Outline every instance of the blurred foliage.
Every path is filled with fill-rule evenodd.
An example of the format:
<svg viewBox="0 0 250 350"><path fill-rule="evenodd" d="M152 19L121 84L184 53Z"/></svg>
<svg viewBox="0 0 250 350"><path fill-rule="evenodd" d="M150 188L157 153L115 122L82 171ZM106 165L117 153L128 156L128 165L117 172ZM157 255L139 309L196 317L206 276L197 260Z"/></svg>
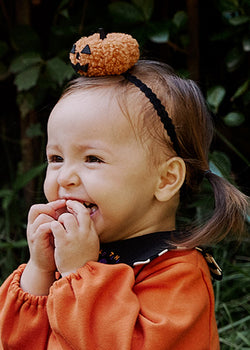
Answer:
<svg viewBox="0 0 250 350"><path fill-rule="evenodd" d="M250 0L212 0L194 1L134 0L128 1L104 0L100 2L96 0L54 0L0 0L0 43L1 143L0 234L0 276L1 282L20 263L27 260L28 255L25 234L27 212L32 203L45 200L42 191L42 185L45 167L46 124L49 113L59 97L65 85L74 75L68 59L68 54L74 42L82 35L90 35L101 27L107 32L115 31L131 33L138 41L141 48L141 57L161 60L170 64L182 75L196 80L204 93L215 122L216 133L210 156L210 166L213 171L238 185L245 193L249 194L249 149L248 145L249 131L250 79L249 68L250 46ZM250 340L246 330L249 323L249 238L247 237L237 249L233 243L224 244L216 248L216 255L219 262L223 264L225 277L223 281L215 284L217 317L219 324L222 349L250 349ZM196 201L190 204L186 211L192 216L181 217L180 221L201 220L207 216L213 204L210 186L204 180L203 189Z"/></svg>

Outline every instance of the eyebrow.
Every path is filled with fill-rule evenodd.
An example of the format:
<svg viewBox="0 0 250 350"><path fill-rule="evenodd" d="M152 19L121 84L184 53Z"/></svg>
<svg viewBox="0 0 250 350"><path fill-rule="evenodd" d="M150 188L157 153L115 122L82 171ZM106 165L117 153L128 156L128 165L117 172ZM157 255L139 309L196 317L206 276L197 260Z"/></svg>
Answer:
<svg viewBox="0 0 250 350"><path fill-rule="evenodd" d="M95 141L96 142L91 142L91 144L84 144L74 145L75 149L79 150L77 151L96 150L103 151L108 153L112 153L112 147L105 147L105 145L103 142ZM55 151L61 152L62 151L61 147L56 144L50 144L48 143L46 147L46 150L47 152L52 150Z"/></svg>
<svg viewBox="0 0 250 350"><path fill-rule="evenodd" d="M57 151L61 151L61 149L58 145L54 144L47 144L46 149L46 151L51 150Z"/></svg>
<svg viewBox="0 0 250 350"><path fill-rule="evenodd" d="M75 145L75 147L81 151L82 149L83 151L87 149L91 150L102 149L106 151L107 151L107 147L105 147L105 144L101 142L98 142L94 141L96 142L92 142L89 144L83 144Z"/></svg>

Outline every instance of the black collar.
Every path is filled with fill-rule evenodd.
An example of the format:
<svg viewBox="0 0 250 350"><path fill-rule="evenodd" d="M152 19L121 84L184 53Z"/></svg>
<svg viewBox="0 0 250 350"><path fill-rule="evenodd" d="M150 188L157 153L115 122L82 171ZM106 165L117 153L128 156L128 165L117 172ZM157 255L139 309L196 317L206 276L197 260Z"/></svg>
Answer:
<svg viewBox="0 0 250 350"><path fill-rule="evenodd" d="M101 244L101 248L99 258L99 262L109 264L124 263L131 266L146 264L153 260L155 258L163 254L169 250L176 249L176 246L170 244L172 236L180 233L176 231L161 231L132 238L108 243Z"/></svg>

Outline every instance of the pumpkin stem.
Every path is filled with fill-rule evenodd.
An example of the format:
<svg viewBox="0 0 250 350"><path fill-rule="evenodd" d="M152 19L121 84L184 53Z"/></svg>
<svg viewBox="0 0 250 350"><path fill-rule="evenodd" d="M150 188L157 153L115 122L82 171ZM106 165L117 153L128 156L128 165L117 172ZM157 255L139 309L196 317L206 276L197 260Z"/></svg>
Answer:
<svg viewBox="0 0 250 350"><path fill-rule="evenodd" d="M99 28L100 39L102 39L102 40L106 38L106 34L103 28Z"/></svg>

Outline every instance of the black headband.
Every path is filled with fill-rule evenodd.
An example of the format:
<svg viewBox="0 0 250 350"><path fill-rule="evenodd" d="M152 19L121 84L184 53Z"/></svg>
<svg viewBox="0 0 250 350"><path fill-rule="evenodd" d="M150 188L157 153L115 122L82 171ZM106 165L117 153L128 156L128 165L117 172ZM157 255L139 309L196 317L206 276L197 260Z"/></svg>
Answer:
<svg viewBox="0 0 250 350"><path fill-rule="evenodd" d="M132 75L127 71L127 72L123 73L123 76L132 83L140 89L150 101L157 112L158 116L159 116L161 121L171 140L173 145L173 147L178 156L180 156L180 147L172 120L169 116L165 108L157 97L155 93L145 84L139 79L136 76Z"/></svg>

